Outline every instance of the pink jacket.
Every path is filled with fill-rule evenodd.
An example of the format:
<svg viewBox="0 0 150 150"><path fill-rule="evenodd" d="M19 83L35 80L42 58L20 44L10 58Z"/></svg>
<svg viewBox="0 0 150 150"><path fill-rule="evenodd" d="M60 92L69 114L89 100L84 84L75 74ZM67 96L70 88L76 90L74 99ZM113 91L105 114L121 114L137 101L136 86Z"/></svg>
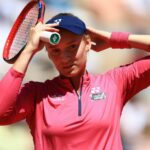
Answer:
<svg viewBox="0 0 150 150"><path fill-rule="evenodd" d="M35 150L122 150L122 147L120 133L120 117L124 104L133 96L141 90L149 86L150 84L150 55L129 65L123 66L102 74L95 76L89 73L83 76L83 88L81 98L81 116L78 115L78 98L69 80L67 79L63 79L59 76L52 80L48 80L43 83L39 82L30 82L25 84L21 87L22 82L24 75L11 68L0 83L0 92L1 90L0 99L0 125L5 125L13 123L23 119L25 119L31 130L35 146Z"/></svg>

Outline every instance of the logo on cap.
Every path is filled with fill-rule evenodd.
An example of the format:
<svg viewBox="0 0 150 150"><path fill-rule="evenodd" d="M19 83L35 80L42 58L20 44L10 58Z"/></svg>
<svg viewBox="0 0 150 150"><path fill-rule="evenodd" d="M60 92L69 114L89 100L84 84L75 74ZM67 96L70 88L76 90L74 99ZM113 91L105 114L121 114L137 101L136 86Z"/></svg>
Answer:
<svg viewBox="0 0 150 150"><path fill-rule="evenodd" d="M61 19L57 19L53 21L56 23L59 23L63 20Z"/></svg>

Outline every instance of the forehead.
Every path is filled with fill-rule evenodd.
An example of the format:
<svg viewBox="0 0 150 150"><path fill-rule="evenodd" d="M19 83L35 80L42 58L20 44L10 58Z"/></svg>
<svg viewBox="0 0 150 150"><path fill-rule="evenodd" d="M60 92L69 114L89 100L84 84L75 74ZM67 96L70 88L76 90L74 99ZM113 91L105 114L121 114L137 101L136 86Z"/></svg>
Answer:
<svg viewBox="0 0 150 150"><path fill-rule="evenodd" d="M78 35L74 33L64 29L60 28L59 27L59 32L62 38L68 38L68 37L70 38L65 40L68 40L72 38L77 39L82 37L82 35Z"/></svg>
<svg viewBox="0 0 150 150"><path fill-rule="evenodd" d="M54 48L54 47L63 46L71 44L75 42L75 43L79 43L82 39L83 35L78 35L71 32L67 30L63 29L59 29L59 33L61 37L61 39L59 43L60 44L55 45L47 44L49 45L45 44L48 46Z"/></svg>

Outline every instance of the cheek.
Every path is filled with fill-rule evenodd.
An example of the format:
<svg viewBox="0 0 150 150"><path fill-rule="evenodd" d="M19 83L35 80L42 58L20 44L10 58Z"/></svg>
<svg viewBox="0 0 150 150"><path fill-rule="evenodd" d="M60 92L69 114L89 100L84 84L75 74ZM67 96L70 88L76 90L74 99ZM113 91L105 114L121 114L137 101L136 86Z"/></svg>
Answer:
<svg viewBox="0 0 150 150"><path fill-rule="evenodd" d="M82 60L80 61L85 61L85 60L87 56L87 51L88 53L87 46L85 44L81 44L79 48L77 53L76 58Z"/></svg>
<svg viewBox="0 0 150 150"><path fill-rule="evenodd" d="M52 62L55 66L57 68L59 61L58 62L57 58L52 57L48 52L48 57Z"/></svg>

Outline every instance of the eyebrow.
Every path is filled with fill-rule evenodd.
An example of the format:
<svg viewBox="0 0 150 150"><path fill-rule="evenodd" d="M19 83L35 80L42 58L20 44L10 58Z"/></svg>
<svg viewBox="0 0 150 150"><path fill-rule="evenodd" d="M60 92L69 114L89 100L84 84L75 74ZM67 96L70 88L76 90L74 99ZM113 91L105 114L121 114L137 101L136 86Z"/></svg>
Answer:
<svg viewBox="0 0 150 150"><path fill-rule="evenodd" d="M78 42L82 39L75 39L77 40L73 40L66 43L68 45L69 45L73 43ZM52 45L50 45L48 46L52 49L56 49L55 48L57 49L57 44L56 46Z"/></svg>
<svg viewBox="0 0 150 150"><path fill-rule="evenodd" d="M79 39L70 41L67 43L68 45L79 41L81 40Z"/></svg>

